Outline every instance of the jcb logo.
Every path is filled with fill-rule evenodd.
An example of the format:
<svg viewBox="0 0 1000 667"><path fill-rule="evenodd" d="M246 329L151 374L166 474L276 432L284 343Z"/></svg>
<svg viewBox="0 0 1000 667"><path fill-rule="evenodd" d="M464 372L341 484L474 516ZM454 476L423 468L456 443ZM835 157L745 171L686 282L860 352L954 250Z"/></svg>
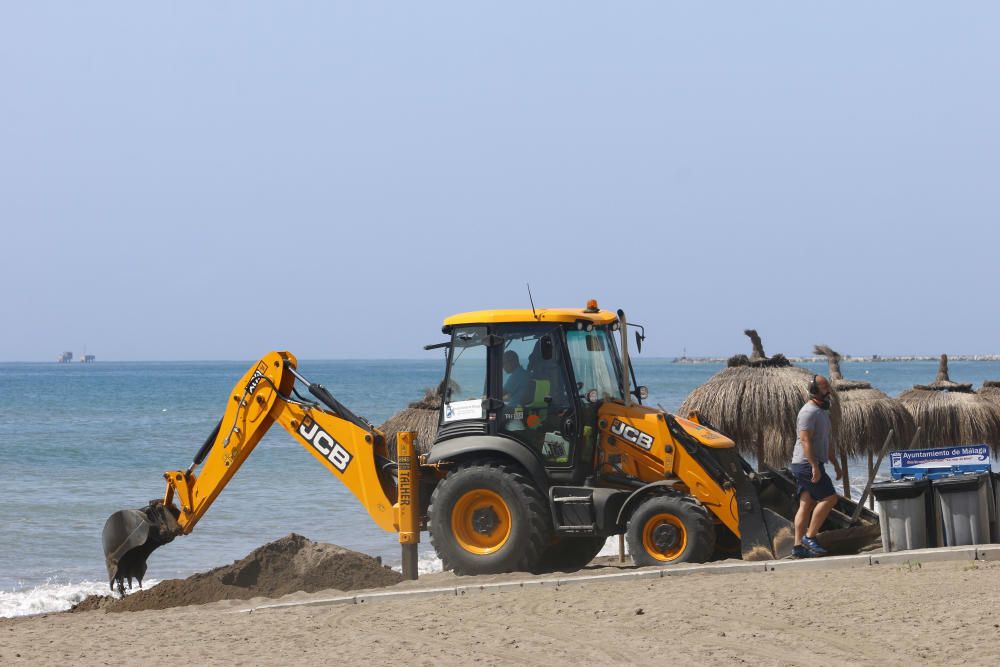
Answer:
<svg viewBox="0 0 1000 667"><path fill-rule="evenodd" d="M613 421L611 428L611 433L624 439L632 443L645 450L649 451L653 445L654 439L652 436L637 429L617 419Z"/></svg>
<svg viewBox="0 0 1000 667"><path fill-rule="evenodd" d="M299 427L298 433L318 451L326 457L336 469L343 473L347 468L353 456L326 432L311 418L306 417Z"/></svg>

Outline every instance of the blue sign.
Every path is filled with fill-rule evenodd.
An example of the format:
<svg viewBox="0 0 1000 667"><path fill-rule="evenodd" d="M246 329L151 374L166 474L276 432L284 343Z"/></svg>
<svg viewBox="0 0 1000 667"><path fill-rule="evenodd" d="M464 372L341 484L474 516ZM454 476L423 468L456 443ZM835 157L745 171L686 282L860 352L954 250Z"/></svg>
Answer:
<svg viewBox="0 0 1000 667"><path fill-rule="evenodd" d="M988 445L964 445L944 448L906 450L890 452L890 465L893 478L912 477L920 478L943 473L958 474L969 472L990 471L990 451Z"/></svg>

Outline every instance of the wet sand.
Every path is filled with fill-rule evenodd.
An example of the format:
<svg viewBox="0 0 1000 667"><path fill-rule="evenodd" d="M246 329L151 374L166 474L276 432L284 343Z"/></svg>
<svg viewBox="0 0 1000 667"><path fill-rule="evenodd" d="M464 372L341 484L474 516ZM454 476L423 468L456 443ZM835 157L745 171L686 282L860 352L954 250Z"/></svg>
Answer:
<svg viewBox="0 0 1000 667"><path fill-rule="evenodd" d="M155 611L110 613L100 610L0 620L0 664L138 664L154 660L159 664L386 664L400 662L423 665L454 664L693 664L742 662L769 665L820 664L997 664L1000 659L1000 561L962 561L815 571L782 570L766 573L708 574L475 593L463 596L404 598L362 604L288 607L243 613L239 610L269 602L261 598ZM527 578L526 574L481 578L458 578L443 572L379 591ZM283 596L281 602L336 597L336 591ZM610 567L591 567L590 574L618 571Z"/></svg>

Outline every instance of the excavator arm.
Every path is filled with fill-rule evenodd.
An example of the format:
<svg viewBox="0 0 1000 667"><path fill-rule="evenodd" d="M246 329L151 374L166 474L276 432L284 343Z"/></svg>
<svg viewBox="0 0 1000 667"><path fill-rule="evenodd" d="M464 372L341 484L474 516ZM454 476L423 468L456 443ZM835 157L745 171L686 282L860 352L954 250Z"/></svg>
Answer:
<svg viewBox="0 0 1000 667"><path fill-rule="evenodd" d="M104 526L103 543L110 584L123 592L125 580L137 579L140 585L146 569L146 559L153 550L178 536L190 533L275 422L279 423L312 455L350 490L380 527L387 531L412 530L409 516L401 516L401 507L396 503L397 491L383 434L339 403L322 385L311 383L298 373L296 357L285 351L269 353L252 366L233 388L224 414L187 469L164 472L167 487L163 497L138 510L122 510L112 515ZM304 397L296 390L296 380L304 384L313 398Z"/></svg>

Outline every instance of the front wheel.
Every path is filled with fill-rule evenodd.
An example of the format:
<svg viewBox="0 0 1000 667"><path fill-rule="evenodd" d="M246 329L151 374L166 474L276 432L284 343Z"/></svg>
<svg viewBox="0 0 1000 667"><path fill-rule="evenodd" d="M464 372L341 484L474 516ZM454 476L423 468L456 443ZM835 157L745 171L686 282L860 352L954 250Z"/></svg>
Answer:
<svg viewBox="0 0 1000 667"><path fill-rule="evenodd" d="M446 569L462 575L488 574L515 571L533 571L539 564L544 548L551 540L552 524L547 502L521 468L501 462L492 461L465 465L452 472L438 484L432 494L429 511L431 542Z"/></svg>
<svg viewBox="0 0 1000 667"><path fill-rule="evenodd" d="M630 553L635 563L640 566L663 565L678 563L702 563L711 558L715 545L715 530L707 510L690 498L664 495L650 497L637 507L630 518L626 535Z"/></svg>

